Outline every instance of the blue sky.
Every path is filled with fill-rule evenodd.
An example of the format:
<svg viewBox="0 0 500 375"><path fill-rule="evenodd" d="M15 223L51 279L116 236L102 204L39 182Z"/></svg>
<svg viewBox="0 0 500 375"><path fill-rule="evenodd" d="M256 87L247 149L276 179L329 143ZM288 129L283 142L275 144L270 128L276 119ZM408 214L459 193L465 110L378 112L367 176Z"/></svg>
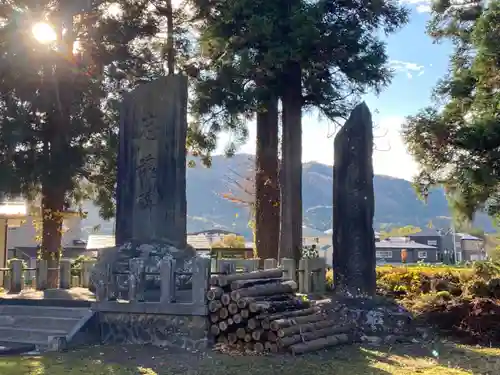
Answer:
<svg viewBox="0 0 500 375"><path fill-rule="evenodd" d="M416 166L401 140L400 130L406 116L414 114L421 108L430 104L430 96L433 88L437 82L447 71L449 54L452 52L449 44L434 44L431 38L425 34L426 23L429 19L429 2L418 0L403 0L411 10L410 21L402 30L386 39L391 66L396 71L392 83L377 97L371 93L364 98L371 110L374 118L375 134L374 168L376 173L410 180L416 172ZM303 162L314 161L333 165L333 138L335 127L324 120L320 121L314 113L303 116ZM239 152L255 153L255 122L249 124L250 137L248 141ZM221 150L224 143L224 136L221 140Z"/></svg>

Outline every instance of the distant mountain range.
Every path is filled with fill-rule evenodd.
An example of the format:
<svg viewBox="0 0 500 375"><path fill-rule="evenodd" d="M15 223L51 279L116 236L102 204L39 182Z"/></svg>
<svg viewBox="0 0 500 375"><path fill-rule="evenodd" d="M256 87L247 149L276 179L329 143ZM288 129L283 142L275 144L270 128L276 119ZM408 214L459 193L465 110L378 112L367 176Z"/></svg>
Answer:
<svg viewBox="0 0 500 375"><path fill-rule="evenodd" d="M217 228L228 230L239 233L250 239L252 235L248 223L250 216L247 208L223 198L222 194L230 192L237 196L245 196L236 186L234 181L242 181L244 185L249 183L242 180L251 175L253 160L251 155L239 154L231 158L215 155L211 168L199 166L187 169L188 233ZM410 225L426 227L431 221L436 228L449 227L449 218L450 214L444 192L440 189L436 189L430 193L427 204L418 199L410 183L405 180L376 174L374 178L375 202L375 228L379 229L389 226L401 226ZM303 164L303 206L305 233L329 230L332 226L332 166L313 162ZM105 222L99 218L98 210L92 203L88 202L84 206L89 215L84 221L84 226L88 232L99 225L99 232L105 234L113 234L114 222ZM476 219L475 225L489 231L493 230L491 222L486 215L480 214Z"/></svg>

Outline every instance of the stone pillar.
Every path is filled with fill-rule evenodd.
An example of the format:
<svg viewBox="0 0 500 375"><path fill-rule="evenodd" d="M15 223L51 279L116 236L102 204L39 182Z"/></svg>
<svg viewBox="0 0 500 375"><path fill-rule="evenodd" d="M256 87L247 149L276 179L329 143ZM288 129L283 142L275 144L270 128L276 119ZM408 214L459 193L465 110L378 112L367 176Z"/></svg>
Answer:
<svg viewBox="0 0 500 375"><path fill-rule="evenodd" d="M80 279L83 288L89 288L90 284L90 278L92 270L95 264L95 260L84 260L83 262L82 260L81 273L81 281Z"/></svg>
<svg viewBox="0 0 500 375"><path fill-rule="evenodd" d="M176 288L175 281L176 283L175 275L175 271L176 261L173 259L163 259L161 262L160 269L161 291L161 295L160 300L161 304L168 304L174 302L176 297L175 292Z"/></svg>
<svg viewBox="0 0 500 375"><path fill-rule="evenodd" d="M272 258L269 258L264 260L264 270L277 268L277 260Z"/></svg>
<svg viewBox="0 0 500 375"><path fill-rule="evenodd" d="M143 260L138 258L134 258L129 260L129 270L130 270L128 282L128 286L129 288L128 293L128 297L131 302L135 301L139 302L144 301L145 273L145 269Z"/></svg>
<svg viewBox="0 0 500 375"><path fill-rule="evenodd" d="M60 288L63 289L70 289L71 287L71 260L67 259L61 259L60 262Z"/></svg>
<svg viewBox="0 0 500 375"><path fill-rule="evenodd" d="M333 269L335 289L353 296L366 295L374 295L376 289L375 258L375 244L373 226L374 208L373 171L373 126L370 112L366 104L362 103L355 108L342 128L335 137L334 146L333 193L333 232L332 236L333 250Z"/></svg>
<svg viewBox="0 0 500 375"><path fill-rule="evenodd" d="M10 284L10 288L9 293L20 293L23 288L24 281L23 272L24 274L23 265L23 261L19 259L12 259L10 262L10 277L11 279Z"/></svg>
<svg viewBox="0 0 500 375"><path fill-rule="evenodd" d="M117 201L116 244L120 245L132 239L147 242L153 239L161 239L170 241L179 248L184 248L186 244L186 146L187 124L187 78L180 75L172 75L141 85L125 97L120 117L120 142L118 156Z"/></svg>
<svg viewBox="0 0 500 375"><path fill-rule="evenodd" d="M194 266L192 280L192 303L200 305L205 305L206 301L206 293L208 289L208 284L210 269L210 258L201 257L197 257L194 261Z"/></svg>
<svg viewBox="0 0 500 375"><path fill-rule="evenodd" d="M48 264L47 260L42 259L38 259L40 260L37 260L36 273L36 289L40 291L46 290L47 289L48 273Z"/></svg>
<svg viewBox="0 0 500 375"><path fill-rule="evenodd" d="M296 263L294 259L288 258L282 258L281 261L281 266L283 269L284 273L283 278L288 280L292 280L298 282L296 275L297 274Z"/></svg>

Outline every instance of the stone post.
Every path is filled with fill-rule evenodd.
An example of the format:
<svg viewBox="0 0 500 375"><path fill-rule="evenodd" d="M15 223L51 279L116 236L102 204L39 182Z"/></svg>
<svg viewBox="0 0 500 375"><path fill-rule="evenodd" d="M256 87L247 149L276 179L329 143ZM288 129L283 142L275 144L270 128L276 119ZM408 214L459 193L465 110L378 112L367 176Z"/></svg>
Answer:
<svg viewBox="0 0 500 375"><path fill-rule="evenodd" d="M242 267L244 270L244 272L251 272L255 271L259 269L259 263L260 259L243 259L245 260L240 260L238 261L238 265Z"/></svg>
<svg viewBox="0 0 500 375"><path fill-rule="evenodd" d="M326 290L326 262L325 258L320 257L312 259L314 263L312 267L312 292L317 293L324 293Z"/></svg>
<svg viewBox="0 0 500 375"><path fill-rule="evenodd" d="M67 259L61 259L60 262L60 288L63 289L70 289L71 287L71 260Z"/></svg>
<svg viewBox="0 0 500 375"><path fill-rule="evenodd" d="M206 293L208 289L208 284L210 269L210 258L201 257L197 257L194 261L193 273L192 278L192 300L193 304L201 305L205 305L206 297Z"/></svg>
<svg viewBox="0 0 500 375"><path fill-rule="evenodd" d="M46 290L47 289L48 277L48 261L43 259L39 259L38 261L37 259L36 274L36 289L40 291Z"/></svg>
<svg viewBox="0 0 500 375"><path fill-rule="evenodd" d="M376 267L374 234L373 227L374 207L373 168L373 126L370 112L367 105L363 103L355 107L347 121L335 137L334 146L333 191L333 232L332 236L333 252L333 269L335 290L353 296L371 296L375 294L376 286L375 265Z"/></svg>
<svg viewBox="0 0 500 375"><path fill-rule="evenodd" d="M75 275L71 277L71 285L73 288L80 287L81 285L80 281L80 277L77 275Z"/></svg>
<svg viewBox="0 0 500 375"><path fill-rule="evenodd" d="M264 260L264 270L272 269L277 268L277 260L272 258L269 258Z"/></svg>
<svg viewBox="0 0 500 375"><path fill-rule="evenodd" d="M160 267L161 293L160 303L164 305L171 303L175 301L176 282L175 273L175 265L176 261L173 259L162 259Z"/></svg>
<svg viewBox="0 0 500 375"><path fill-rule="evenodd" d="M21 292L23 288L24 280L23 274L24 272L23 265L23 261L19 259L12 259L10 262L10 277L11 279L10 284L10 288L9 292L17 294Z"/></svg>
<svg viewBox="0 0 500 375"><path fill-rule="evenodd" d="M144 301L144 287L145 275L144 273L145 269L144 264L142 260L138 258L133 258L129 260L129 268L130 272L129 274L128 285L129 289L128 296L130 301Z"/></svg>
<svg viewBox="0 0 500 375"><path fill-rule="evenodd" d="M90 286L90 279L92 268L94 267L95 261L93 260L84 260L83 262L82 260L81 277L81 283L83 288L89 288Z"/></svg>
<svg viewBox="0 0 500 375"><path fill-rule="evenodd" d="M116 240L117 246L132 239L147 242L153 239L167 239L179 248L184 248L186 244L186 150L187 120L187 77L179 75L170 75L142 85L137 88L125 97L120 115L120 134L118 158Z"/></svg>
<svg viewBox="0 0 500 375"><path fill-rule="evenodd" d="M297 272L295 260L290 258L282 258L281 261L281 266L283 269L284 273L283 278L289 280L298 281L296 275Z"/></svg>
<svg viewBox="0 0 500 375"><path fill-rule="evenodd" d="M220 273L231 274L236 273L236 264L233 260L225 259L220 259L218 262L218 273Z"/></svg>
<svg viewBox="0 0 500 375"><path fill-rule="evenodd" d="M311 283L311 279L312 275L311 275L313 259L305 258L301 259L300 258L298 272L299 273L298 278L299 282L298 283L298 287L299 293L303 293L307 294L312 292Z"/></svg>

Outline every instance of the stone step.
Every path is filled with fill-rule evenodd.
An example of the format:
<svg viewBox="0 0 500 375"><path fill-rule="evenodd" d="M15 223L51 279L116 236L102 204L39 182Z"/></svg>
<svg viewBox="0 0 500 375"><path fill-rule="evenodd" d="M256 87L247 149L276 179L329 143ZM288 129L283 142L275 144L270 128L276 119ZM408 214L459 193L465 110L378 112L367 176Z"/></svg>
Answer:
<svg viewBox="0 0 500 375"><path fill-rule="evenodd" d="M41 317L69 318L79 319L86 315L90 308L74 308L60 307L38 306L9 305L0 305L0 316L18 316Z"/></svg>
<svg viewBox="0 0 500 375"><path fill-rule="evenodd" d="M12 343L34 344L37 345L48 345L48 341L50 336L60 337L61 336L65 336L67 332L60 330L38 329L27 328L29 329L4 327L0 327L0 337L3 342Z"/></svg>
<svg viewBox="0 0 500 375"><path fill-rule="evenodd" d="M80 319L76 318L36 316L18 315L0 315L0 328L23 328L27 329L29 328L40 329L59 330L67 332L71 331L71 329L77 325Z"/></svg>
<svg viewBox="0 0 500 375"><path fill-rule="evenodd" d="M36 346L33 344L13 343L1 342L0 340L0 356L7 356L17 355L34 351L36 350Z"/></svg>

